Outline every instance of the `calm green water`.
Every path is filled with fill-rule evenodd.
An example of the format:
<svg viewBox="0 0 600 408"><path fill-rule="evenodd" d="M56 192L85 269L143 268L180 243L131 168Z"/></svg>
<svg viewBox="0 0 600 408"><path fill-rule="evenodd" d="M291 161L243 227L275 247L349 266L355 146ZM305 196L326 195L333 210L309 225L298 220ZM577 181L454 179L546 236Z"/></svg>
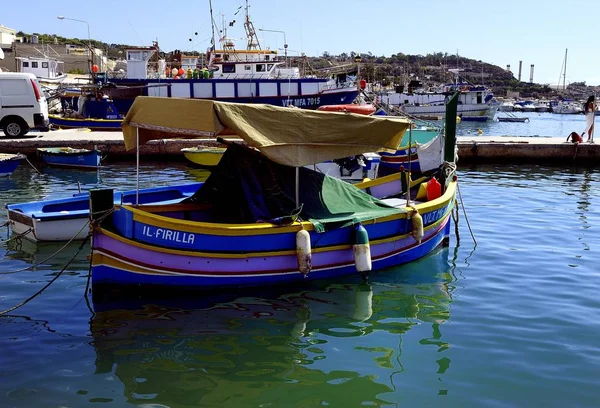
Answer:
<svg viewBox="0 0 600 408"><path fill-rule="evenodd" d="M600 297L597 292L600 285L600 172L594 170L505 166L460 169L461 191L478 244L475 248L461 213L460 245L453 234L450 247L413 264L373 275L366 285L355 276L338 281L246 293L230 293L194 300L129 305L131 309L99 310L92 314L83 297L88 271L85 249L61 277L44 293L7 317L0 318L0 407L77 407L90 406L191 407L442 406L531 407L595 407L600 399ZM95 173L48 170L41 176L22 165L11 179L0 180L0 204L62 196L77 191L77 180L87 189L100 185L124 188L136 185L131 165L114 165ZM78 244L30 271L6 274L44 260L61 246L1 242L0 247L0 309L7 309L28 297L52 279L77 250ZM195 180L203 174L180 165L145 166L141 186Z"/></svg>

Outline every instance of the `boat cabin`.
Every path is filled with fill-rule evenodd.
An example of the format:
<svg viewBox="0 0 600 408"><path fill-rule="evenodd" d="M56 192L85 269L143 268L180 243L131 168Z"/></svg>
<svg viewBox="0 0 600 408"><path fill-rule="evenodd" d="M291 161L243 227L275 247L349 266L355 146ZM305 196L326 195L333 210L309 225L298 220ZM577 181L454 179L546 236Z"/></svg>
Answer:
<svg viewBox="0 0 600 408"><path fill-rule="evenodd" d="M266 79L279 78L300 78L300 73L298 68L292 68L282 67L286 62L279 60L277 51L268 50L215 50L208 53L209 69L213 74L213 78L225 78L229 79L246 78Z"/></svg>
<svg viewBox="0 0 600 408"><path fill-rule="evenodd" d="M18 71L24 73L31 73L41 80L59 80L63 79L67 76L64 72L64 62L48 57L16 57L18 64Z"/></svg>

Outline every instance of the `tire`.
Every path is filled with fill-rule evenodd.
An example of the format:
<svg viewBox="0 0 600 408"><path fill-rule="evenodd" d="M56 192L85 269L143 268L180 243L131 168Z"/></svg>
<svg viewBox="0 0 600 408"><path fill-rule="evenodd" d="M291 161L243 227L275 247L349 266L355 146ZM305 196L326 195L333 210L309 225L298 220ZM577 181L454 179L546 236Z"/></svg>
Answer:
<svg viewBox="0 0 600 408"><path fill-rule="evenodd" d="M11 138L20 137L24 136L29 130L28 126L23 119L16 117L14 118L10 118L5 121L3 125L4 133L6 136Z"/></svg>

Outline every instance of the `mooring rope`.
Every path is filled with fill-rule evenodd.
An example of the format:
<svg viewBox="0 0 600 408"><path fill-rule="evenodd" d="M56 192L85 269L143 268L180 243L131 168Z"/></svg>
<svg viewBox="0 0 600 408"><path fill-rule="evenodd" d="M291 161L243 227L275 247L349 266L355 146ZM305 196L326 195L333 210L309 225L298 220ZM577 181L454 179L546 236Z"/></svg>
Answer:
<svg viewBox="0 0 600 408"><path fill-rule="evenodd" d="M40 171L31 163L26 155L24 155L25 159L28 163L38 174L42 175L42 172Z"/></svg>
<svg viewBox="0 0 600 408"><path fill-rule="evenodd" d="M465 219L466 222L471 235L475 245L477 245L477 242L474 236L472 229L470 225L464 204L458 183L457 184L457 189L459 196Z"/></svg>
<svg viewBox="0 0 600 408"><path fill-rule="evenodd" d="M13 311L23 306L45 291L49 286L57 280L68 267L83 248L91 236L91 232L82 242L77 251L71 258L59 273L52 279L43 287L28 298L16 305L6 310L0 312L0 316L4 315Z"/></svg>
<svg viewBox="0 0 600 408"><path fill-rule="evenodd" d="M29 228L29 229L6 240L2 241L3 242L7 243L12 241L15 240L19 240L26 235L32 231L32 228Z"/></svg>
<svg viewBox="0 0 600 408"><path fill-rule="evenodd" d="M89 221L87 221L77 233L59 249L48 257L41 261L24 268L18 270L10 271L4 271L0 272L0 275L8 275L26 271L33 268L41 265L45 263L57 255L61 252L78 236L80 232L84 230L85 227L89 225ZM27 233L27 231L24 233L20 235L22 235Z"/></svg>

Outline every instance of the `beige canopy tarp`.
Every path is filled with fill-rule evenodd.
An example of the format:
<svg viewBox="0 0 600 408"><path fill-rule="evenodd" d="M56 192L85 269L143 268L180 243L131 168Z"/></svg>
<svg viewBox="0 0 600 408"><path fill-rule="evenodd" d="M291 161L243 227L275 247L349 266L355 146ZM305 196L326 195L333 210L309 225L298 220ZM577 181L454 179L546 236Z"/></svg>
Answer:
<svg viewBox="0 0 600 408"><path fill-rule="evenodd" d="M136 148L136 128L139 129L140 145L154 139L211 137L228 134L237 135L249 145L258 149L272 161L289 166L302 166L384 149L395 151L411 122L405 119L307 110L260 104L243 104L220 102L207 100L152 97L137 97L123 122L123 132L126 149Z"/></svg>

